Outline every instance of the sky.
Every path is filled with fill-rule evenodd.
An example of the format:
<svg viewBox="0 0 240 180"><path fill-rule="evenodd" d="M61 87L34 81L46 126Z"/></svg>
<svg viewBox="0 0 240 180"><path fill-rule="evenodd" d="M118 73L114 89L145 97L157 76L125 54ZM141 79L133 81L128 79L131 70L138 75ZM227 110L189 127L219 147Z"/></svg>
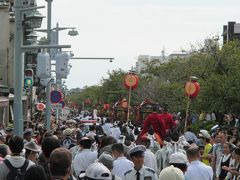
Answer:
<svg viewBox="0 0 240 180"><path fill-rule="evenodd" d="M53 29L58 21L60 27L76 27L79 35L74 37L68 36L68 30L61 31L59 35L59 44L64 45L71 45L71 49L66 49L72 51L76 57L113 57L115 60L111 63L106 60L69 60L72 67L70 73L65 81L68 88L82 88L85 86L99 85L103 77L107 78L110 71L120 69L127 71L136 65L138 55L145 55L160 56L163 49L169 54L183 50L189 50L191 45L197 46L203 43L204 39L218 35L222 41L222 30L224 25L231 21L239 22L240 14L240 0L52 0L52 27ZM38 5L45 5L46 8L39 11L47 17L47 2L43 0L37 0ZM47 22L45 17L41 28L46 28Z"/></svg>

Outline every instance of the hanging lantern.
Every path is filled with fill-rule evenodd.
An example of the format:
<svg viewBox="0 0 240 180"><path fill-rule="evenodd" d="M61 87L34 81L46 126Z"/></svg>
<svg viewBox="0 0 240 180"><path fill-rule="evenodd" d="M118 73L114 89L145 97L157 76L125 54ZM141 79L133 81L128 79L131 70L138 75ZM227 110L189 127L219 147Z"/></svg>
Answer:
<svg viewBox="0 0 240 180"><path fill-rule="evenodd" d="M103 106L104 110L108 110L110 107L111 106L107 103L106 102Z"/></svg>
<svg viewBox="0 0 240 180"><path fill-rule="evenodd" d="M131 72L132 73L128 73L124 78L124 86L128 89L129 89L133 90L137 88L139 82L139 78L136 74Z"/></svg>
<svg viewBox="0 0 240 180"><path fill-rule="evenodd" d="M196 97L198 94L200 90L200 86L198 82L196 81L187 81L185 85L185 91L186 95L192 98Z"/></svg>

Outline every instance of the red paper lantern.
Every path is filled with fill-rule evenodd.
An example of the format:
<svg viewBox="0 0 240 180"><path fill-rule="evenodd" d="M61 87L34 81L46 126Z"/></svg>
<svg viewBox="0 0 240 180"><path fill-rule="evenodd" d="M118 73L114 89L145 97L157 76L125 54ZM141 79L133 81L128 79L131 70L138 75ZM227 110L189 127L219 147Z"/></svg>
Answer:
<svg viewBox="0 0 240 180"><path fill-rule="evenodd" d="M185 91L186 95L192 98L196 97L198 94L200 90L200 84L199 86L198 82L194 81L188 81L187 83L186 81L185 87Z"/></svg>
<svg viewBox="0 0 240 180"><path fill-rule="evenodd" d="M128 89L129 89L133 90L137 88L139 82L139 78L136 74L132 73L127 74L124 78L124 86Z"/></svg>
<svg viewBox="0 0 240 180"><path fill-rule="evenodd" d="M111 106L107 103L103 105L104 110L108 110L110 107Z"/></svg>

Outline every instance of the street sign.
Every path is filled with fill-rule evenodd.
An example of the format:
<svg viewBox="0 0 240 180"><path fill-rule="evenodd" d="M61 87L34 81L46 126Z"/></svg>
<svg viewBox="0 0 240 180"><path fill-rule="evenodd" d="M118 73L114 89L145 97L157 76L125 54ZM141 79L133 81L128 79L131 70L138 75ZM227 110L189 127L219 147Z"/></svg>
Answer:
<svg viewBox="0 0 240 180"><path fill-rule="evenodd" d="M62 108L62 104L60 103L58 104L51 104L51 109L61 109Z"/></svg>
<svg viewBox="0 0 240 180"><path fill-rule="evenodd" d="M56 104L54 103L59 103L61 101L62 97L62 96L61 92L54 90L55 91L51 91L50 95L50 99L51 103Z"/></svg>
<svg viewBox="0 0 240 180"><path fill-rule="evenodd" d="M65 102L63 100L58 103L62 105L62 109L63 108L65 107Z"/></svg>
<svg viewBox="0 0 240 180"><path fill-rule="evenodd" d="M37 103L36 105L36 109L39 111L43 111L45 107L46 107L44 103Z"/></svg>

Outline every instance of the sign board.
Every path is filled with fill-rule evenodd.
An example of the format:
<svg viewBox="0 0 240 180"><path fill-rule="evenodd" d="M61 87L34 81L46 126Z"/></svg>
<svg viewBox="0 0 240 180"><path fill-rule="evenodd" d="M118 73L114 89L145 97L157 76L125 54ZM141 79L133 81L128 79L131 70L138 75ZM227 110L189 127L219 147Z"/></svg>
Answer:
<svg viewBox="0 0 240 180"><path fill-rule="evenodd" d="M61 109L62 108L62 104L58 103L60 104L51 104L51 109Z"/></svg>
<svg viewBox="0 0 240 180"><path fill-rule="evenodd" d="M62 108L66 107L65 106L65 102L62 100L58 103L61 104Z"/></svg>
<svg viewBox="0 0 240 180"><path fill-rule="evenodd" d="M50 99L51 103L56 104L54 103L59 103L61 101L62 97L62 95L60 91L54 90L55 91L51 91L50 95Z"/></svg>
<svg viewBox="0 0 240 180"><path fill-rule="evenodd" d="M39 111L43 111L45 108L46 107L44 103L37 103L36 105L36 109Z"/></svg>

